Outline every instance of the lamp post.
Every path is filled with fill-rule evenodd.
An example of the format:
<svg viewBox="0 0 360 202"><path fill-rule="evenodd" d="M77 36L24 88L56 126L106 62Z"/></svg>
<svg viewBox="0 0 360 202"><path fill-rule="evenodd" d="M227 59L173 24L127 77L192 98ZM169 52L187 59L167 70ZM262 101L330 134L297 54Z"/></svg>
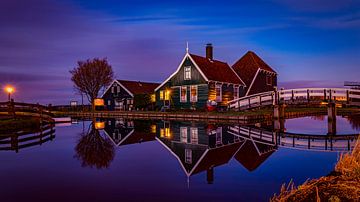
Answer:
<svg viewBox="0 0 360 202"><path fill-rule="evenodd" d="M11 86L6 86L5 88L5 92L9 93L8 94L8 100L10 103L11 99L11 92L12 94L15 90L15 88Z"/></svg>

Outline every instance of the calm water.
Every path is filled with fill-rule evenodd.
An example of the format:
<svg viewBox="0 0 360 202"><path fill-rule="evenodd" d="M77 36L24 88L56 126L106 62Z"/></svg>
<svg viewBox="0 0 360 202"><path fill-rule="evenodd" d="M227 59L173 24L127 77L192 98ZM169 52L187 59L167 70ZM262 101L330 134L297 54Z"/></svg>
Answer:
<svg viewBox="0 0 360 202"><path fill-rule="evenodd" d="M89 121L67 126L56 126L55 139L43 137L41 145L33 145L14 151L0 151L0 177L1 181L0 201L156 201L196 201L267 201L274 193L279 191L281 184L293 179L297 185L310 178L316 178L331 172L338 158L339 152L316 151L312 149L287 147L273 144L269 141L248 138L240 133L233 133L239 126L189 122L147 121L119 119L98 120L93 124ZM327 134L327 117L307 117L285 121L286 132L318 134ZM337 133L350 134L360 132L358 119L353 117L347 118L337 117ZM239 129L247 131L247 127Z"/></svg>

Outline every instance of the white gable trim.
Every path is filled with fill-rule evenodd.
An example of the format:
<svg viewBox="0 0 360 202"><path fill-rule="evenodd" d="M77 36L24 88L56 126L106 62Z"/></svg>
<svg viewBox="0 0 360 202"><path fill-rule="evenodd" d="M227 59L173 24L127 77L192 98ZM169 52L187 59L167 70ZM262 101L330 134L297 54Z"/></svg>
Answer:
<svg viewBox="0 0 360 202"><path fill-rule="evenodd" d="M154 91L157 91L158 90L165 84L174 76L179 72L183 64L187 57L189 57L189 58L192 62L203 77L207 82L208 80L207 78L204 74L200 69L198 66L191 57L189 53L186 53L180 64L175 72L169 76L166 80L159 85Z"/></svg>
<svg viewBox="0 0 360 202"><path fill-rule="evenodd" d="M129 93L130 96L133 97L135 96L126 88L117 80L115 79L106 89L102 95L101 98L103 98L103 97L112 86L115 82L119 84L123 89L125 89L126 92Z"/></svg>
<svg viewBox="0 0 360 202"><path fill-rule="evenodd" d="M106 131L105 129L104 132L113 143L115 145L118 147L119 146L130 136L134 133L134 128L133 130L129 132L127 136L118 143L115 143L113 139L111 137Z"/></svg>
<svg viewBox="0 0 360 202"><path fill-rule="evenodd" d="M246 87L246 84L245 83L241 78L235 71L232 67L229 66L229 67L240 80L242 83L242 84L243 85L239 84L240 85Z"/></svg>
<svg viewBox="0 0 360 202"><path fill-rule="evenodd" d="M250 91L253 85L253 84L255 81L258 75L258 74L261 69L259 67L249 87L246 94L244 95L247 96L248 96L248 94Z"/></svg>

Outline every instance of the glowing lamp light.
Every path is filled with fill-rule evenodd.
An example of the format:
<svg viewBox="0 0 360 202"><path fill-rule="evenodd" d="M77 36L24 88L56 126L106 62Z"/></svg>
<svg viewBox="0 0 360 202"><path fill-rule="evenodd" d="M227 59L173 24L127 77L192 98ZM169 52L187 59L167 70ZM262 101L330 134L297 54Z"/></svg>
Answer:
<svg viewBox="0 0 360 202"><path fill-rule="evenodd" d="M95 129L100 130L105 128L105 122L95 122Z"/></svg>
<svg viewBox="0 0 360 202"><path fill-rule="evenodd" d="M97 106L104 106L104 100L99 98L95 99L94 100L94 105Z"/></svg>
<svg viewBox="0 0 360 202"><path fill-rule="evenodd" d="M13 93L15 91L14 87L10 86L6 86L5 89L6 92L9 93Z"/></svg>
<svg viewBox="0 0 360 202"><path fill-rule="evenodd" d="M11 98L11 95L14 91L15 93L15 88L13 86L7 85L7 87L6 85L4 89L5 91L8 95L8 99L10 102Z"/></svg>

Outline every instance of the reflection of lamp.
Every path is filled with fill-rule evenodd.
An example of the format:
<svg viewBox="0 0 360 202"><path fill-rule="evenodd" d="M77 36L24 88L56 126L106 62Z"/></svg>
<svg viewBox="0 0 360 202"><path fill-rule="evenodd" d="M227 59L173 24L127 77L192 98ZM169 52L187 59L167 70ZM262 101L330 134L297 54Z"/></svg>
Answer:
<svg viewBox="0 0 360 202"><path fill-rule="evenodd" d="M105 128L105 122L95 122L95 129L100 130Z"/></svg>
<svg viewBox="0 0 360 202"><path fill-rule="evenodd" d="M98 99L94 99L94 105L97 106L104 106L104 100L100 98L96 98Z"/></svg>
<svg viewBox="0 0 360 202"><path fill-rule="evenodd" d="M15 90L15 88L9 85L7 86L6 86L4 90L6 90L4 91L8 93L8 99L10 102L11 98L11 92L12 94Z"/></svg>

